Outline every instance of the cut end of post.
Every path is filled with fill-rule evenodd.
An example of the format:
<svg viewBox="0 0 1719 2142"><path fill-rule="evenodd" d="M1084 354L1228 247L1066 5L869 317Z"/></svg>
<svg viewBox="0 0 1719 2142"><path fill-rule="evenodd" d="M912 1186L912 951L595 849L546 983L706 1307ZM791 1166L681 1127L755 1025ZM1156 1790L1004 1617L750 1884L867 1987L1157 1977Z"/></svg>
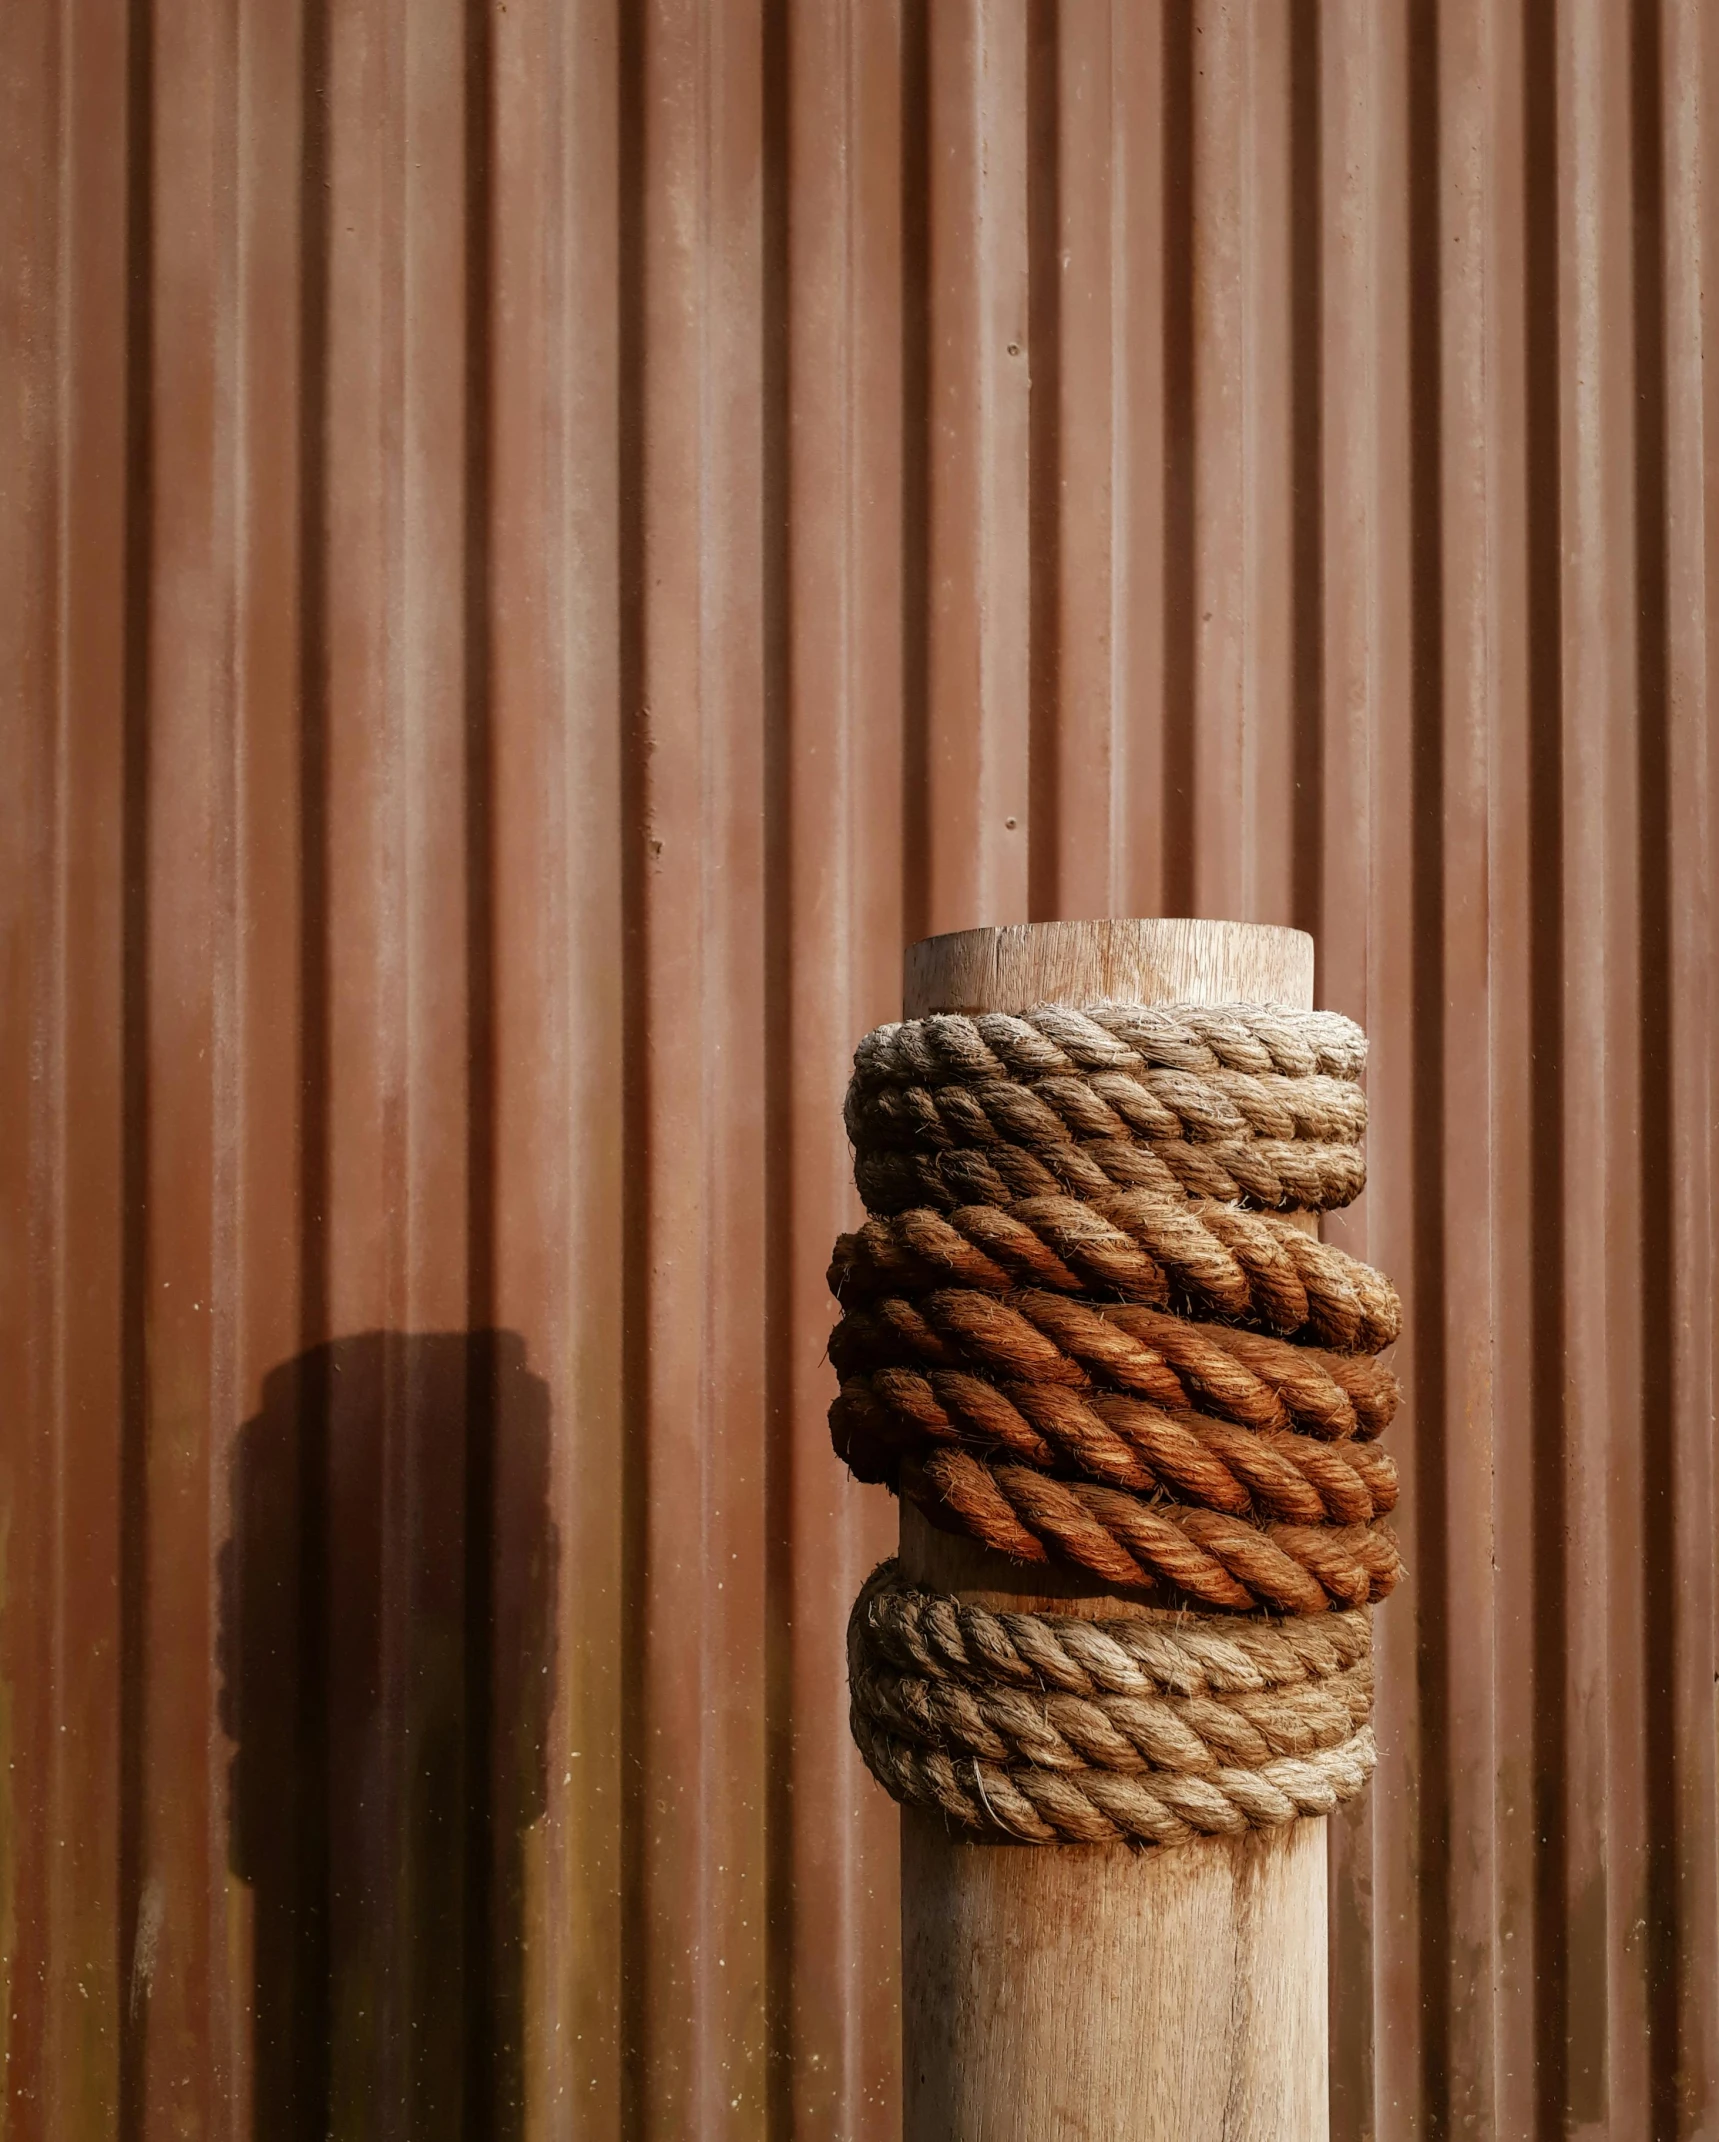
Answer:
<svg viewBox="0 0 1719 2142"><path fill-rule="evenodd" d="M978 928L923 939L908 947L904 959L904 1018L920 1018L942 1011L1022 1011L1037 1003L1089 1004L1107 1000L1153 1003L1271 1002L1302 1010L1313 1006L1315 946L1310 934L1284 926L1234 923L1193 917L1040 923Z"/></svg>

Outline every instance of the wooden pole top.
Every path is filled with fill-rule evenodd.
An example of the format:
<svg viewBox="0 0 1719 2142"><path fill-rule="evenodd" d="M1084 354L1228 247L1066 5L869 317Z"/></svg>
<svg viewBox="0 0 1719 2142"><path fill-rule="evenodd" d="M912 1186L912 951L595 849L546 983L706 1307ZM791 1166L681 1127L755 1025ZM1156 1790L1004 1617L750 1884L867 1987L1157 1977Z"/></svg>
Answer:
<svg viewBox="0 0 1719 2142"><path fill-rule="evenodd" d="M1311 935L1285 926L1187 918L1035 923L971 929L927 938L908 946L904 960L904 1017L917 1019L939 1011L1022 1011L1037 1003L1056 1002L1078 1006L1111 999L1138 1002L1271 1002L1302 1010L1312 1008L1315 947Z"/></svg>

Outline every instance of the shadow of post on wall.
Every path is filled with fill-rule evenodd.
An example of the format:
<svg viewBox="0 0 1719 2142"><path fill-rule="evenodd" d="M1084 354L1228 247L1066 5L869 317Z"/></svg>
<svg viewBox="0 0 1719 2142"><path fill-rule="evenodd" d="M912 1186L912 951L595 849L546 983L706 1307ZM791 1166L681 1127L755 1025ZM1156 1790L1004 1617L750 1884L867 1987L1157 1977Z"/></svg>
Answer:
<svg viewBox="0 0 1719 2142"><path fill-rule="evenodd" d="M230 1777L230 1865L252 1891L252 2130L257 2142L347 2142L347 2137L510 2138L521 2133L525 1836L544 1811L557 1540L549 1518L550 1397L514 1332L364 1333L302 1353L265 1377L260 1411L240 1428L231 1474L231 1535L221 1554L221 1721L234 1746Z"/></svg>

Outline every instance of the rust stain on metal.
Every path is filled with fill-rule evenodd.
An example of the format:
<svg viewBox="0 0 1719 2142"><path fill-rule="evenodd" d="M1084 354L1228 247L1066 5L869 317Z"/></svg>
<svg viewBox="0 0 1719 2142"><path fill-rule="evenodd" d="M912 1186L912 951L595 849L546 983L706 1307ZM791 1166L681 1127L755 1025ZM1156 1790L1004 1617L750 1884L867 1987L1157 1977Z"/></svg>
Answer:
<svg viewBox="0 0 1719 2142"><path fill-rule="evenodd" d="M897 1010L903 942L976 922L1182 911L1311 928L1321 995L1371 1031L1372 1189L1331 1234L1406 1279L1405 1587L1382 1616L1379 1782L1333 1837L1334 2136L1698 2134L1719 2092L1712 1309L1714 780L1707 688L1713 14L1697 0L1065 6L1022 0L379 0L100 10L20 0L0 14L9 395L0 411L0 1004L0 1372L5 1378L0 2132L13 2142L99 2135L851 2136L895 2132L895 1819L847 1745L840 1640L846 1606L890 1529L828 1454L824 1251L852 1214L839 1104L852 1040Z"/></svg>

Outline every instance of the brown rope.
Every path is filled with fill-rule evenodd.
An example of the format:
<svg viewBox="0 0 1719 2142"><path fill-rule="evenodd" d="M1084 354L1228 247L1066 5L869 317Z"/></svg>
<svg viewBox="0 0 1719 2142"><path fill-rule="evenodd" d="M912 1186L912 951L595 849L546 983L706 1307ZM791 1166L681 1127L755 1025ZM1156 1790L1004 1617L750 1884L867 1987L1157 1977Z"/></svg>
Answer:
<svg viewBox="0 0 1719 2142"><path fill-rule="evenodd" d="M1156 1306L1175 1301L1200 1311L1346 1352L1376 1353L1400 1335L1400 1302L1384 1276L1277 1218L1207 1201L1175 1205L1147 1193L1117 1192L1091 1204L1061 1197L1021 1200L1005 1208L971 1205L943 1215L926 1208L868 1221L858 1231L838 1237L828 1276L831 1289L844 1306L882 1293L915 1293L952 1284L1002 1295L1026 1286L1073 1294L1095 1292Z"/></svg>
<svg viewBox="0 0 1719 2142"><path fill-rule="evenodd" d="M874 1572L855 1603L848 1629L850 1721L867 1765L894 1796L938 1809L967 1827L1036 1842L1133 1840L1156 1844L1280 1823L1302 1813L1325 1812L1358 1789L1371 1765L1372 1658L1369 1616L1347 1612L1282 1626L1162 1614L1088 1622L1052 1615L998 1614L909 1586L891 1561Z"/></svg>
<svg viewBox="0 0 1719 2142"><path fill-rule="evenodd" d="M838 1453L861 1480L894 1482L899 1459L928 1441L985 1453L1001 1451L1032 1467L1078 1472L1107 1485L1195 1503L1234 1515L1281 1519L1307 1524L1365 1523L1392 1510L1398 1497L1395 1464L1377 1444L1335 1443L1285 1430L1253 1430L1194 1412L1171 1413L1148 1402L1119 1394L1079 1392L1046 1384L997 1385L962 1371L884 1369L845 1381L829 1418Z"/></svg>
<svg viewBox="0 0 1719 2142"><path fill-rule="evenodd" d="M1059 1144L1037 1154L1024 1147L954 1147L923 1151L859 1146L855 1159L855 1180L868 1213L892 1215L921 1204L941 1211L972 1204L1006 1205L1019 1198L1063 1195L1094 1199L1116 1189L1144 1189L1165 1198L1186 1195L1245 1202L1263 1210L1334 1210L1352 1201L1365 1186L1364 1158L1356 1147L1269 1140L1238 1140L1215 1145L1172 1140L1158 1145L1134 1144L1121 1139Z"/></svg>

